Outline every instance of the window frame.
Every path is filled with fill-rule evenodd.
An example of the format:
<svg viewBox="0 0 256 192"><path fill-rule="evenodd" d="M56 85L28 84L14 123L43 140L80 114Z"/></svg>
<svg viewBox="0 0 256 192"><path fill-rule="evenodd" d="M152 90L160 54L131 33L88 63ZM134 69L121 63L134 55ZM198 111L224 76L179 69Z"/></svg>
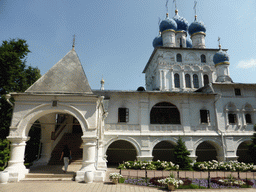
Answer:
<svg viewBox="0 0 256 192"><path fill-rule="evenodd" d="M242 96L242 93L240 88L234 88L235 97L236 96Z"/></svg>
<svg viewBox="0 0 256 192"><path fill-rule="evenodd" d="M180 75L177 73L175 73L174 76L174 87L176 88L180 88Z"/></svg>
<svg viewBox="0 0 256 192"><path fill-rule="evenodd" d="M209 79L209 75L208 74L204 74L203 76L203 80L204 86L211 84L210 83ZM206 78L204 77L208 77L207 78L208 83L206 83Z"/></svg>
<svg viewBox="0 0 256 192"><path fill-rule="evenodd" d="M246 114L245 112L245 123L248 124L253 124L252 119L252 115L251 114L247 112ZM249 116L249 120L248 122L248 118Z"/></svg>
<svg viewBox="0 0 256 192"><path fill-rule="evenodd" d="M199 78L197 74L193 74L193 86L194 86L194 88L199 88ZM195 78L195 77L197 77ZM198 78L196 79L196 78ZM196 83L198 83L196 84Z"/></svg>
<svg viewBox="0 0 256 192"><path fill-rule="evenodd" d="M228 115L228 123L231 125L237 124L237 114L233 112L229 112ZM232 123L231 120L234 120Z"/></svg>
<svg viewBox="0 0 256 192"><path fill-rule="evenodd" d="M129 122L129 108L121 107L119 108L118 109L118 123L124 123Z"/></svg>
<svg viewBox="0 0 256 192"><path fill-rule="evenodd" d="M191 78L190 74L185 74L185 87L188 88L192 88L191 82Z"/></svg>
<svg viewBox="0 0 256 192"><path fill-rule="evenodd" d="M201 109L200 112L200 123L203 124L209 124L210 122L210 111L205 109Z"/></svg>
<svg viewBox="0 0 256 192"><path fill-rule="evenodd" d="M203 53L201 56L201 63L206 63L206 57Z"/></svg>
<svg viewBox="0 0 256 192"><path fill-rule="evenodd" d="M179 52L176 56L176 62L182 62L182 56Z"/></svg>

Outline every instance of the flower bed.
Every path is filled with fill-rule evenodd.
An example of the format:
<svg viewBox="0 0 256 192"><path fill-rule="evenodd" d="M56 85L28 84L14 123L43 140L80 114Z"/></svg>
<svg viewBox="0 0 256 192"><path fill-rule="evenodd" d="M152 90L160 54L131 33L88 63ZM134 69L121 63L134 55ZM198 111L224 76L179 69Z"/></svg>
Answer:
<svg viewBox="0 0 256 192"><path fill-rule="evenodd" d="M179 165L175 165L175 164L171 162L163 161L157 160L159 161L153 161L149 162L145 161L130 161L124 162L124 163L119 165L118 169L127 169L144 170L177 170L179 169Z"/></svg>
<svg viewBox="0 0 256 192"><path fill-rule="evenodd" d="M111 180L115 179L119 179L123 177L120 173L110 173L109 176L110 181Z"/></svg>
<svg viewBox="0 0 256 192"><path fill-rule="evenodd" d="M253 186L254 184L253 182L249 180L239 179L231 178L215 177L216 178L211 178L211 182L214 183L219 184L217 185L232 186L236 186L241 187L242 185Z"/></svg>
<svg viewBox="0 0 256 192"><path fill-rule="evenodd" d="M231 171L242 172L249 171L253 170L253 164L248 164L241 162L235 161L223 162L219 162L215 160L211 160L213 161L197 162L195 163L193 168L195 169L193 170L204 171L215 171L219 170L224 171Z"/></svg>
<svg viewBox="0 0 256 192"><path fill-rule="evenodd" d="M155 178L148 179L142 178L138 179L134 178L125 179L124 183L127 184L137 185L142 186L156 187L165 188L166 186L165 184L157 182L160 180L165 178L167 177L153 177ZM178 189L202 189L208 188L208 183L207 179L195 179L181 178L179 179L183 181L183 185L179 186ZM235 185L237 184L232 185L224 184L221 182L219 182L219 179L224 179L222 178L217 177L211 179L210 187L218 189L219 188L238 188L251 187L256 188L256 181L254 180L244 180L242 181L246 183L243 185Z"/></svg>

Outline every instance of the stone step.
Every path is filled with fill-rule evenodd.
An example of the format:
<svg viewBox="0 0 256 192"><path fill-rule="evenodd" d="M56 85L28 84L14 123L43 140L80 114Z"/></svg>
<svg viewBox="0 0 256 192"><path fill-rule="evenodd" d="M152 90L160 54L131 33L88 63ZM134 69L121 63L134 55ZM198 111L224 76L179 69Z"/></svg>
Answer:
<svg viewBox="0 0 256 192"><path fill-rule="evenodd" d="M25 178L72 178L73 176L73 174L68 174L70 173L64 174L57 174L41 173L30 173L26 175Z"/></svg>
<svg viewBox="0 0 256 192"><path fill-rule="evenodd" d="M73 178L25 178L21 180L20 181L20 182L33 181L74 181Z"/></svg>
<svg viewBox="0 0 256 192"><path fill-rule="evenodd" d="M28 173L30 174L26 174L25 178L20 181L74 181L75 179L75 174L69 174L71 173L63 174L58 174L42 173Z"/></svg>

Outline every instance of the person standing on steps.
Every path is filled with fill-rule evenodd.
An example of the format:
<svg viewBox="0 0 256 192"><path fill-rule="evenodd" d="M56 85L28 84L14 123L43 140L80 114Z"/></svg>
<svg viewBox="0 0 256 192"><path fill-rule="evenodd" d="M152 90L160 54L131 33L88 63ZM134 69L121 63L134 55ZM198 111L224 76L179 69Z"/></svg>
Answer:
<svg viewBox="0 0 256 192"><path fill-rule="evenodd" d="M60 160L62 160L63 157L64 163L64 174L65 172L66 174L67 170L69 163L69 159L71 156L71 151L68 146L69 145L65 145L63 150L61 156Z"/></svg>

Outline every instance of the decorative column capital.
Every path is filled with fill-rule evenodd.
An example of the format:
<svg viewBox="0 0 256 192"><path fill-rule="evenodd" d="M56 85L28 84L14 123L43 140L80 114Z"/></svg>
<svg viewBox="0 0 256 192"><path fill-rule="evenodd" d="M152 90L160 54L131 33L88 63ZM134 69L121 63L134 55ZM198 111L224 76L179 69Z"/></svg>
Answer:
<svg viewBox="0 0 256 192"><path fill-rule="evenodd" d="M96 145L96 140L99 138L95 136L96 137L89 137L83 136L81 137L83 141L83 145L92 145L92 146Z"/></svg>
<svg viewBox="0 0 256 192"><path fill-rule="evenodd" d="M12 143L20 143L28 141L30 138L31 137L22 137L12 136L8 136L7 139Z"/></svg>

